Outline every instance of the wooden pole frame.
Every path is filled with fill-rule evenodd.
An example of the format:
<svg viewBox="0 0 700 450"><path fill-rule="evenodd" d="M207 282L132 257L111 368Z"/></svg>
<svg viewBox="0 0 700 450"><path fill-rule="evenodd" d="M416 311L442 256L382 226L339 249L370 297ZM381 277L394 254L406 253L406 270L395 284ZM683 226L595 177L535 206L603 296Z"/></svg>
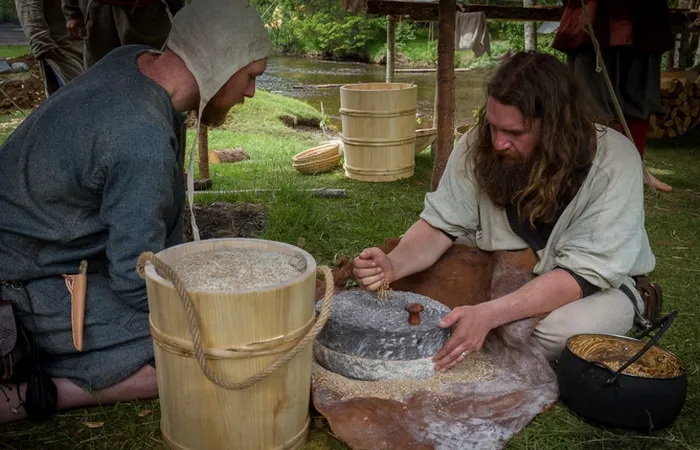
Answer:
<svg viewBox="0 0 700 450"><path fill-rule="evenodd" d="M438 186L453 147L454 111L454 77L455 33L456 7L456 0L441 0L439 7L439 16L437 78L437 135L436 150L430 190L435 191Z"/></svg>

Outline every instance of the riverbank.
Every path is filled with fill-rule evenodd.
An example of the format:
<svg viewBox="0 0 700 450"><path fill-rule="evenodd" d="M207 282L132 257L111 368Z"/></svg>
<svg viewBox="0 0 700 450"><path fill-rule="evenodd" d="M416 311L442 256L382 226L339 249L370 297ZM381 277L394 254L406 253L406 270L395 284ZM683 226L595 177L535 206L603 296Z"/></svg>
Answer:
<svg viewBox="0 0 700 450"><path fill-rule="evenodd" d="M395 69L414 69L435 68L437 63L437 40L429 41L428 36L396 45ZM316 52L305 52L283 51L279 49L272 49L275 56L306 58L310 59L352 63L356 62L382 65L386 65L386 41L373 41L367 45L366 50L361 54L340 58L330 58ZM484 54L477 57L472 50L455 50L455 68L466 69L483 69L497 66L500 61L499 57L514 51L513 46L506 40L491 41L491 54Z"/></svg>
<svg viewBox="0 0 700 450"><path fill-rule="evenodd" d="M485 53L477 57L472 50L455 50L455 68L462 69L487 69L495 67L509 54L514 53L523 49L522 37L517 34L522 32L522 26L516 27L509 23L509 27L504 31L495 32L491 33L490 54ZM414 69L435 68L437 64L437 39L430 36L427 29L417 29L412 33L413 39L406 39L396 43L395 69ZM333 58L318 52L288 51L282 51L278 48L274 49L275 55L343 62L356 62L386 65L386 41L384 35L368 41L362 50L350 56ZM560 59L564 60L563 54L551 48L554 34L538 35L538 51L555 55Z"/></svg>

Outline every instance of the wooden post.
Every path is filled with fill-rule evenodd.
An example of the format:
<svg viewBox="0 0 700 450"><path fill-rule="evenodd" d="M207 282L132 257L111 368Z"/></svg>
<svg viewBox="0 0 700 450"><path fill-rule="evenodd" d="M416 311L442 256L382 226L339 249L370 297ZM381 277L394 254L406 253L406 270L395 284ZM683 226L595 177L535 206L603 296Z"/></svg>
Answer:
<svg viewBox="0 0 700 450"><path fill-rule="evenodd" d="M537 51L537 44L536 21L528 21L524 23L524 51ZM535 5L535 0L523 0L523 7L531 7Z"/></svg>
<svg viewBox="0 0 700 450"><path fill-rule="evenodd" d="M387 15L387 37L386 60L386 82L389 83L393 82L394 78L395 54L395 34L396 20L392 15Z"/></svg>
<svg viewBox="0 0 700 450"><path fill-rule="evenodd" d="M205 180L210 178L209 177L208 142L208 127L204 125L200 125L199 140L198 139L199 161L199 179Z"/></svg>
<svg viewBox="0 0 700 450"><path fill-rule="evenodd" d="M439 7L438 46L437 87L438 91L437 108L438 112L436 152L431 183L431 191L436 190L450 155L453 145L453 132L454 124L453 120L454 106L454 67L456 0L440 0Z"/></svg>

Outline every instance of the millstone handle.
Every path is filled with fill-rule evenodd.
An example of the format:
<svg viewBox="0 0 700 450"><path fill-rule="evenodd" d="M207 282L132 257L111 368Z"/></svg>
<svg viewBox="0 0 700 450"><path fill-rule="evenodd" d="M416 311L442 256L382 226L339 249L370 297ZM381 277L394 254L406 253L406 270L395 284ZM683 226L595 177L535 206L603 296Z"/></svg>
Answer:
<svg viewBox="0 0 700 450"><path fill-rule="evenodd" d="M420 314L424 309L423 305L418 303L407 304L404 308L409 314L408 323L413 326L420 325L421 320L420 318Z"/></svg>

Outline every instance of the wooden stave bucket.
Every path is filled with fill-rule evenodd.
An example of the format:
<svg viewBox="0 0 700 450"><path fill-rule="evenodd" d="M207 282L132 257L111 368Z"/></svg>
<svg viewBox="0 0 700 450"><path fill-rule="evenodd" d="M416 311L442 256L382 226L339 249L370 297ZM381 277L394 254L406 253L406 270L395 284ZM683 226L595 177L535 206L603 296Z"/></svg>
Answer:
<svg viewBox="0 0 700 450"><path fill-rule="evenodd" d="M193 356L192 339L187 323L185 311L172 283L160 276L152 265L147 264L145 270L161 408L161 433L167 446L176 450L223 449L261 449L298 450L306 444L310 426L309 406L311 378L312 344L308 346L285 365L253 386L239 390L227 390L208 380ZM244 381L273 363L304 337L315 321L315 296L316 264L312 256L303 250L288 244L257 239L227 238L186 243L165 250L155 255L167 264L173 264L180 256L213 249L248 248L272 250L299 254L306 261L306 270L298 277L281 284L261 289L222 294L188 290L196 308L207 360L216 375L234 382ZM242 314L225 315L212 306L224 298L230 303L248 305L239 309L267 319L277 317L282 333L274 328L266 331L257 325L235 337L236 331L258 322ZM232 352L227 349L257 342L261 343L243 351ZM172 373L190 384L171 382ZM269 295L270 308L260 307ZM209 409L208 405L219 406L219 411ZM212 333L215 323L220 329Z"/></svg>
<svg viewBox="0 0 700 450"><path fill-rule="evenodd" d="M379 182L387 182L412 177L415 169L415 139L417 100L417 85L408 83L360 83L345 85L340 88L342 134L341 138L344 146L344 168L346 177L360 181Z"/></svg>

